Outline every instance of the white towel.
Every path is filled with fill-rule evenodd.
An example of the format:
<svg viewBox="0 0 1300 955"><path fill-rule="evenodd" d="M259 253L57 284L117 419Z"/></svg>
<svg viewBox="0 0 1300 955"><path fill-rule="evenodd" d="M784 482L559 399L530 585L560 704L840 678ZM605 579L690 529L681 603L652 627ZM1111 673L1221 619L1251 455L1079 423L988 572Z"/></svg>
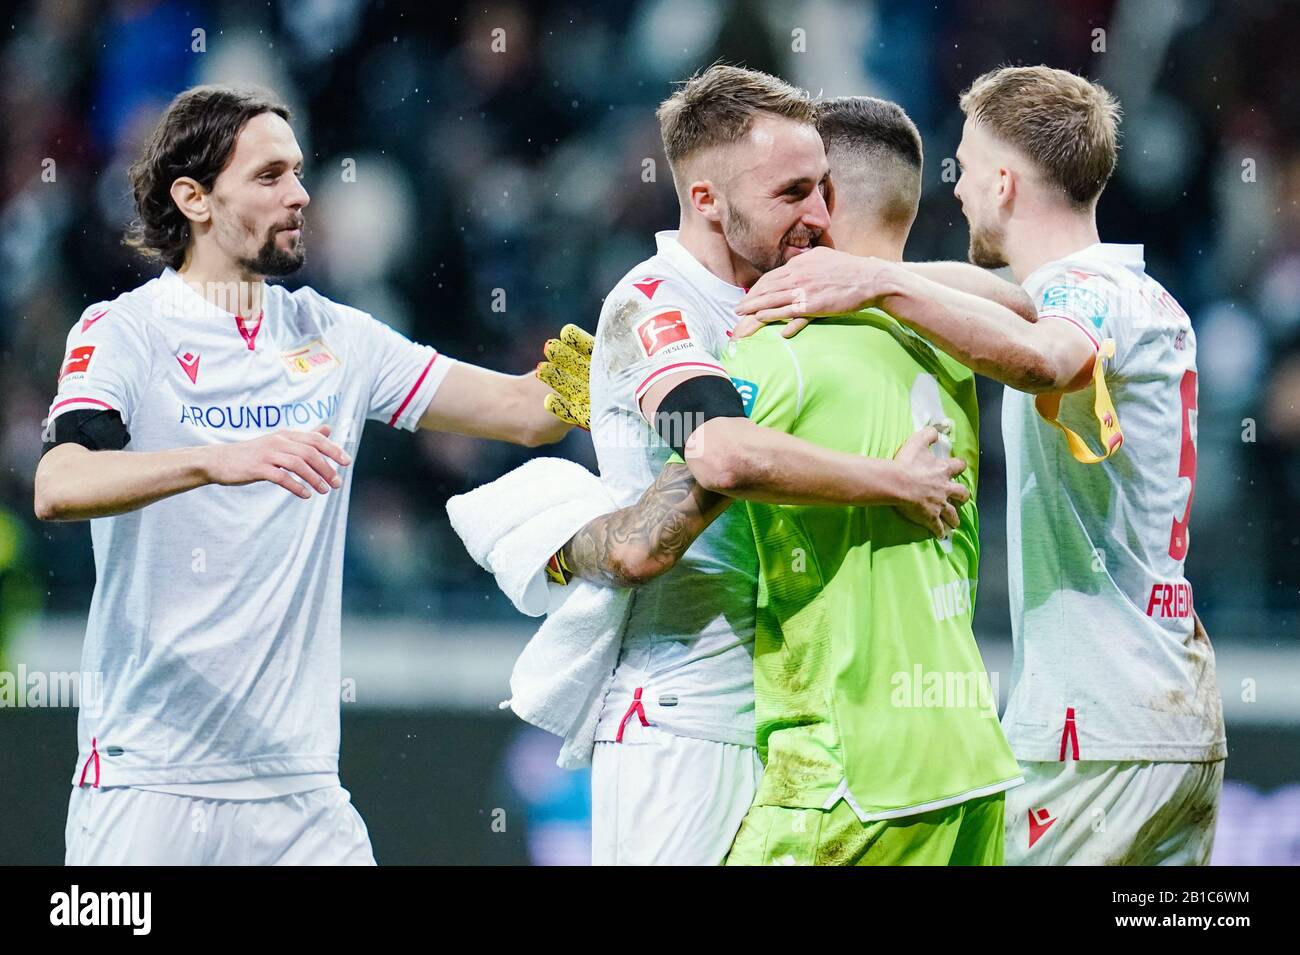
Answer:
<svg viewBox="0 0 1300 955"><path fill-rule="evenodd" d="M490 483L447 501L452 526L477 562L494 574L498 585L520 611L531 616L549 615L518 657L510 679L512 698L505 703L524 720L565 739L557 763L572 770L590 764L597 720L617 661L632 591L577 580L564 587L547 582L543 568L552 554L588 521L617 507L598 477L576 463L557 458L536 458Z"/></svg>
<svg viewBox="0 0 1300 955"><path fill-rule="evenodd" d="M448 501L447 508L453 526L477 564L488 569L487 560L491 550L502 538L525 522L554 506L584 499L603 503L605 511L613 510L616 506L598 477L573 461L539 456L495 480Z"/></svg>

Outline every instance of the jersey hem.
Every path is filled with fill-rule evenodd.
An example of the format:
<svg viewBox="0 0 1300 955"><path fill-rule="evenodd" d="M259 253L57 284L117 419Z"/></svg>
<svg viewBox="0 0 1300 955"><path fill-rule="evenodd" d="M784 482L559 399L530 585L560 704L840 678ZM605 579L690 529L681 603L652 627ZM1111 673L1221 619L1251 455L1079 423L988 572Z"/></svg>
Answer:
<svg viewBox="0 0 1300 955"><path fill-rule="evenodd" d="M831 809L840 798L844 798L861 822L869 822L886 820L924 813L953 806L975 799L981 798L1007 790L1024 782L1024 777L1018 774L1013 777L970 789L954 795L895 809L866 812L862 810L848 788L846 779L841 785L842 793L839 788L825 803L823 809Z"/></svg>
<svg viewBox="0 0 1300 955"><path fill-rule="evenodd" d="M846 778L833 788L824 785L806 788L784 799L771 800L765 796L761 783L753 805L775 806L781 808L800 808L830 811L842 800L848 804L860 822L867 823L906 817L945 808L1008 790L1024 782L1024 777L1018 772L1014 776L968 789L958 793L896 808L864 810L849 788Z"/></svg>
<svg viewBox="0 0 1300 955"><path fill-rule="evenodd" d="M664 723L651 719L650 727L673 735L711 742L732 744L756 748L754 729L719 730L715 728L674 722ZM617 742L617 720L609 727L598 726L594 742Z"/></svg>
<svg viewBox="0 0 1300 955"><path fill-rule="evenodd" d="M85 785L94 784L94 788L141 785L168 784L180 785L209 782L235 782L252 778L321 773L338 774L338 755L301 754L198 764L167 764L154 766L114 767L110 762L113 758L100 753L100 769L97 779L93 771L85 776ZM74 787L82 784L83 770L92 754L81 753L71 780Z"/></svg>
<svg viewBox="0 0 1300 955"><path fill-rule="evenodd" d="M1014 755L1020 762L1080 762L1095 761L1118 762L1142 761L1155 762L1216 762L1227 758L1226 736L1208 744L1158 743L1144 742L1102 745L1090 743L1084 738L1080 738L1079 751L1088 754L1077 760L1060 758L1061 745L1059 735L1055 740L1029 743L1019 742L1012 738L1012 731L1005 730Z"/></svg>

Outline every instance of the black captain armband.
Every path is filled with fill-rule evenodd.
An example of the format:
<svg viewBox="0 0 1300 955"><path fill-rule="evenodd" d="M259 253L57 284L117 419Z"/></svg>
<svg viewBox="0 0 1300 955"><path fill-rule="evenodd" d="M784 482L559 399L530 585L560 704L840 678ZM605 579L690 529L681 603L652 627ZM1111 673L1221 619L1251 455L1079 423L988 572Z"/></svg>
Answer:
<svg viewBox="0 0 1300 955"><path fill-rule="evenodd" d="M745 417L744 406L739 394L730 380L717 375L708 374L691 377L675 387L664 396L655 413L654 426L663 441L671 446L678 455L685 458L685 445L694 431L710 419L721 417Z"/></svg>
<svg viewBox="0 0 1300 955"><path fill-rule="evenodd" d="M52 423L51 432L43 443L42 456L57 445L68 443L78 444L91 450L122 450L131 439L118 411L108 410L77 409L66 412L56 417Z"/></svg>

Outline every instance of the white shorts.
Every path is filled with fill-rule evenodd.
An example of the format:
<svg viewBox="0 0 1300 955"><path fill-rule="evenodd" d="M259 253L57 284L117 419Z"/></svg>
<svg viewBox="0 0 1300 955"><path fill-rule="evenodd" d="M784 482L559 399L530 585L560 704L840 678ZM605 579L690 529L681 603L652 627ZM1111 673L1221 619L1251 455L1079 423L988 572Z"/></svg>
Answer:
<svg viewBox="0 0 1300 955"><path fill-rule="evenodd" d="M592 865L721 865L754 798L763 769L755 747L678 736L633 722L628 725L622 742L596 742L592 762Z"/></svg>
<svg viewBox="0 0 1300 955"><path fill-rule="evenodd" d="M1006 865L1207 865L1211 854L1225 763L1069 761L1065 762L1021 762L1025 783L1006 792Z"/></svg>
<svg viewBox="0 0 1300 955"><path fill-rule="evenodd" d="M120 787L73 787L65 832L65 865L375 865L367 828L350 801L350 794L338 785L263 799L212 799Z"/></svg>

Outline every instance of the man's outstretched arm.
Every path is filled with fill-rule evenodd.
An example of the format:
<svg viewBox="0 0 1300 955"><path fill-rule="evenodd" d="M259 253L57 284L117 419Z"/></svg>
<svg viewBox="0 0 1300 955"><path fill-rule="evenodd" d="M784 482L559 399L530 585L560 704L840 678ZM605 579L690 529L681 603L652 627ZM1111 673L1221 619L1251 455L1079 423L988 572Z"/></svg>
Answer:
<svg viewBox="0 0 1300 955"><path fill-rule="evenodd" d="M518 375L504 374L462 362L453 366L419 420L422 428L506 441L531 447L559 441L573 425L589 430L588 366L594 342L593 336L573 324L563 327L560 338L548 340L544 349L545 359L533 373Z"/></svg>
<svg viewBox="0 0 1300 955"><path fill-rule="evenodd" d="M998 289L1008 284L992 277L988 289L968 273L956 271L957 263L902 265L825 249L814 249L760 278L736 310L747 319L735 331L742 338L764 323L813 316L844 314L875 305L916 330L976 372L1025 392L1056 393L1078 390L1088 383L1097 349L1084 334L1059 321L1026 321L1022 303ZM957 289L925 277L929 274L960 284ZM792 321L788 334L796 333L800 325ZM998 303L1005 296L1016 309ZM962 289L973 289L993 297L985 297Z"/></svg>
<svg viewBox="0 0 1300 955"><path fill-rule="evenodd" d="M937 459L927 450L939 437L935 428L924 428L912 435L892 459L870 458L825 448L772 427L764 427L745 417L742 402L730 379L707 372L683 372L655 383L640 400L642 414L687 463L697 481L706 489L731 497L772 504L852 506L893 505L905 518L930 530L938 538L946 533L945 525L957 527L956 507L970 497L965 487L953 480L966 466L957 458Z"/></svg>
<svg viewBox="0 0 1300 955"><path fill-rule="evenodd" d="M728 454L727 443L738 441L734 436L717 430L709 440L715 450L686 448L688 464L671 461L636 503L589 521L558 551L552 572L555 579L580 577L607 586L639 586L671 569L700 535L742 493L725 493L705 486L693 471L699 468L707 474L718 470L717 453ZM876 463L896 467L904 482L914 473L925 489L914 494L933 497L933 513L928 521L915 520L938 535L958 524L955 506L970 498L966 489L951 479L966 466L958 459L935 459L928 447L939 437L935 428L925 428L911 436L893 460ZM845 476L829 477L815 470L802 476L791 471L778 478L760 476L761 464L736 468L734 482L752 482L759 488L783 487L791 498L800 497L809 503L825 503L848 491L837 490ZM761 441L774 435L824 452L833 459L840 454L741 419L719 418L717 428L740 427L742 434L752 428ZM844 454L851 465L872 460ZM759 490L754 497L776 495ZM789 460L775 466L789 467ZM701 429L714 426L710 420Z"/></svg>
<svg viewBox="0 0 1300 955"><path fill-rule="evenodd" d="M898 263L902 269L952 289L970 294L1001 306L1029 322L1036 322L1038 317L1033 300L1021 286L1003 279L987 270L969 263L952 261L908 262Z"/></svg>
<svg viewBox="0 0 1300 955"><path fill-rule="evenodd" d="M419 426L424 429L449 432L468 436L499 440L532 447L559 441L571 427L546 409L546 399L553 391L532 373L517 375L504 374L459 361L448 373L419 420Z"/></svg>

